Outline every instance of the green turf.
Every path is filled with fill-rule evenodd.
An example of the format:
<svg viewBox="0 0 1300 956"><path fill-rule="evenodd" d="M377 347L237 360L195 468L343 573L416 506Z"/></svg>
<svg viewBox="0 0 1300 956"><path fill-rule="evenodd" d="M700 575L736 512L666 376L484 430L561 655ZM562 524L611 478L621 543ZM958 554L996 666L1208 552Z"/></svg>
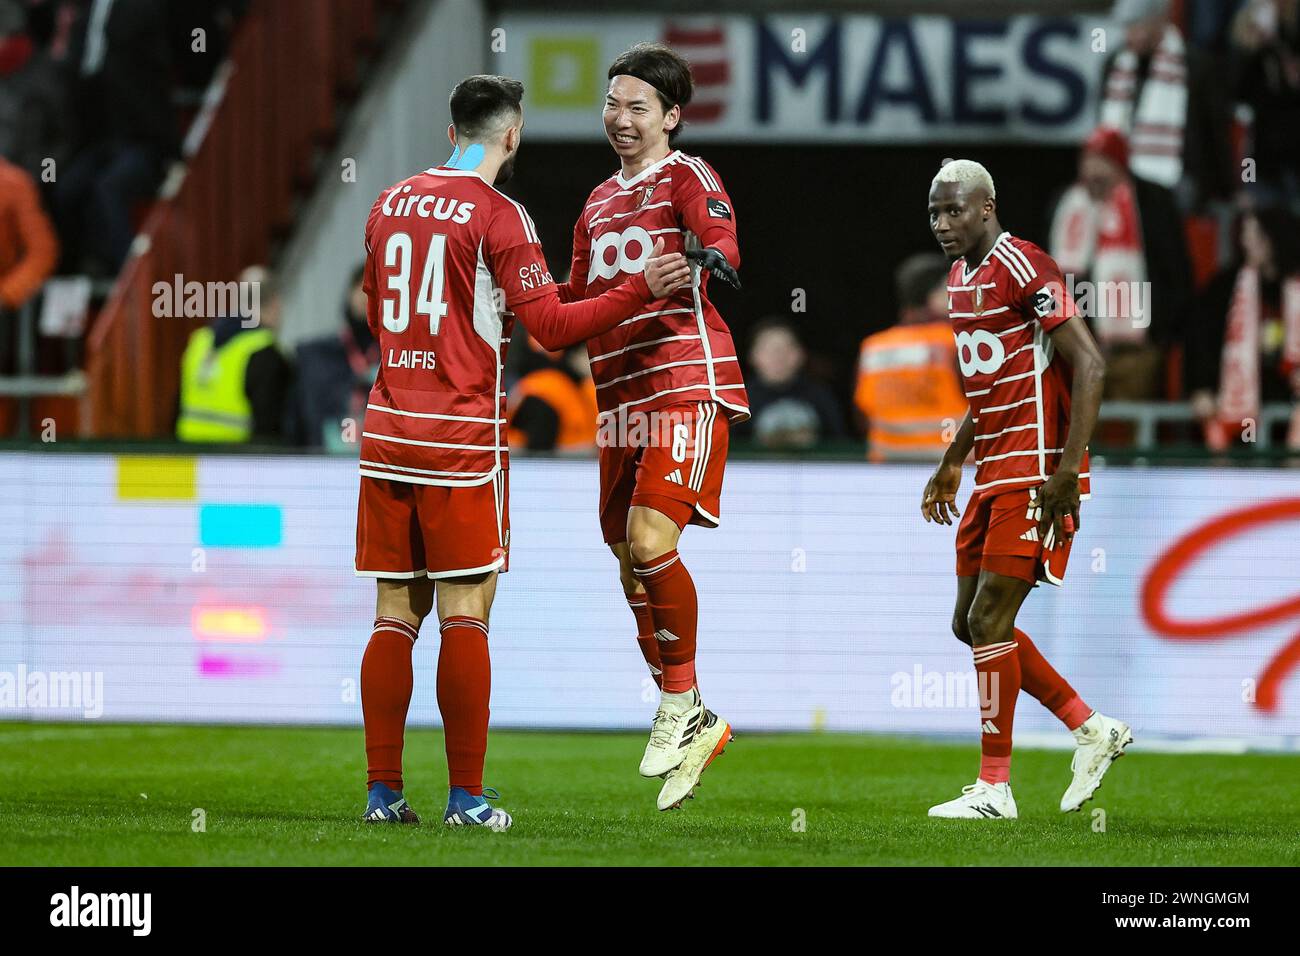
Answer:
<svg viewBox="0 0 1300 956"><path fill-rule="evenodd" d="M1062 815L1056 805L1069 777L1065 751L1017 751L1013 779L1021 816L1016 822L930 821L924 814L930 804L954 796L977 768L976 748L907 739L832 735L752 735L737 739L707 773L696 798L682 812L658 813L653 806L658 784L635 773L643 738L627 734L493 733L487 781L501 790L516 823L512 832L450 831L439 824L445 774L439 732L417 731L407 734L407 795L427 821L420 827L362 825L356 819L362 807L364 767L360 729L0 724L0 864L40 865L725 864L863 864L1300 865L1299 756L1289 755L1170 755L1142 753L1139 746L1114 767L1097 799L1080 814ZM194 809L206 811L206 832L193 832ZM1096 809L1105 810L1105 832L1096 832ZM794 830L798 810L805 816L806 830Z"/></svg>

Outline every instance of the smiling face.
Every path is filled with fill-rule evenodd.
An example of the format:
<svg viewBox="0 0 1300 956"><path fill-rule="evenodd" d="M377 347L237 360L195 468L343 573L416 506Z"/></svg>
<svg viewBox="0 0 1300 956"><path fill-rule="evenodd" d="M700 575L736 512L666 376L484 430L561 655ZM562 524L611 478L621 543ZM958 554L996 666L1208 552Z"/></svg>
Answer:
<svg viewBox="0 0 1300 956"><path fill-rule="evenodd" d="M658 94L653 87L638 78L626 75L617 75L611 81L605 100L603 120L608 140L622 160L631 161L647 156L666 155L668 151L668 134L680 121L680 107L674 106L666 112Z"/></svg>
<svg viewBox="0 0 1300 956"><path fill-rule="evenodd" d="M994 201L981 189L971 189L959 183L939 182L933 184L929 196L928 212L931 231L950 260L966 255L977 247L985 235L987 221L994 212Z"/></svg>

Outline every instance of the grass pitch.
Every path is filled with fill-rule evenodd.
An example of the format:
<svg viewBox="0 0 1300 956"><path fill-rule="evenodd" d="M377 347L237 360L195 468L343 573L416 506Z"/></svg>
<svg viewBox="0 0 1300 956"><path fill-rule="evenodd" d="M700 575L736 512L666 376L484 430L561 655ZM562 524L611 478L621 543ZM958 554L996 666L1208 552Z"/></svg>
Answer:
<svg viewBox="0 0 1300 956"><path fill-rule="evenodd" d="M641 734L492 733L486 781L500 790L516 824L506 835L442 827L446 775L439 732L408 732L406 794L426 822L418 827L363 825L357 819L364 805L364 760L361 729L251 728L172 726L0 724L0 865L918 865L1299 865L1300 805L1294 798L1300 755L1175 755L1142 753L1141 740L1113 767L1096 799L1077 814L1062 815L1056 807L1069 778L1069 752L1017 750L1012 782L1021 815L1018 821L930 821L927 806L951 797L976 776L977 745L843 735L740 736L703 777L703 785L683 811L659 813L653 804L660 782L637 776Z"/></svg>

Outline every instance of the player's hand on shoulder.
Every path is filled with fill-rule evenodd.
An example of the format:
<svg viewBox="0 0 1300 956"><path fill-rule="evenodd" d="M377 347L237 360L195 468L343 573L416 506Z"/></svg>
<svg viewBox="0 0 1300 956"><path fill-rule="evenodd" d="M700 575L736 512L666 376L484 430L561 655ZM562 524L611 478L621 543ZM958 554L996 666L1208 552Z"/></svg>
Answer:
<svg viewBox="0 0 1300 956"><path fill-rule="evenodd" d="M741 286L737 271L719 250L711 247L697 250L690 250L685 253L686 258L698 264L701 268L709 271L734 289L740 290Z"/></svg>
<svg viewBox="0 0 1300 956"><path fill-rule="evenodd" d="M663 254L664 239L660 236L656 240L650 256L645 263L644 277L655 299L662 299L677 289L690 285L691 279L690 267L685 257L681 253Z"/></svg>
<svg viewBox="0 0 1300 956"><path fill-rule="evenodd" d="M1058 471L1050 476L1031 499L1030 508L1040 509L1039 530L1040 538L1045 536L1048 528L1053 527L1056 541L1069 541L1080 528L1080 493L1078 476L1072 472Z"/></svg>
<svg viewBox="0 0 1300 956"><path fill-rule="evenodd" d="M960 516L960 512L955 503L956 495L961 481L961 466L945 463L940 464L925 486L921 508L922 514L926 521L951 525L953 516Z"/></svg>

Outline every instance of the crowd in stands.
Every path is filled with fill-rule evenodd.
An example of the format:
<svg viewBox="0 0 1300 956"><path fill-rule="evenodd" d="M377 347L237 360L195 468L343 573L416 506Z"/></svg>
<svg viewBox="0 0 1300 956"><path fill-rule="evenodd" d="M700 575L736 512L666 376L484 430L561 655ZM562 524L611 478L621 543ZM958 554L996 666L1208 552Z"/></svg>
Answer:
<svg viewBox="0 0 1300 956"><path fill-rule="evenodd" d="M1088 287L1090 302L1077 301L1107 359L1107 401L1189 401L1195 437L1217 451L1257 432L1261 408L1267 403L1288 403L1293 410L1276 437L1293 451L1300 447L1300 150L1300 0L1260 0L1182 5L1183 22L1174 22L1169 0L1119 0L1111 13L1125 35L1105 66L1096 126L1080 150L1077 180L1062 191L1052 210L1049 249L1069 281ZM907 262L899 271L901 314L898 326L863 342L855 403L867 422L871 457L906 458L914 451L901 436L910 423L952 419L951 385L956 359L953 343L910 316L916 300L903 288ZM1101 439L1117 439L1115 428L1103 423Z"/></svg>
<svg viewBox="0 0 1300 956"><path fill-rule="evenodd" d="M1107 359L1107 402L1186 402L1190 425L1179 434L1218 450L1232 445L1265 406L1300 404L1300 0L1227 0L1215 3L1117 0L1111 18L1123 30L1103 69L1093 130L1079 151L1076 179L1054 193L1044 242L1071 281L1133 294L1095 295L1083 312ZM193 104L220 58L245 0L187 0L183 19L166 0L0 0L0 374L13 374L13 317L56 272L112 278L126 256L143 211L179 151L187 90ZM734 431L737 441L779 450L865 439L872 460L933 459L965 411L947 319L944 259L931 249L901 258L896 275L897 323L863 340L855 382L830 381L800 340L798 316L771 316L751 325L741 344L753 417ZM251 330L232 317L217 317L192 339L184 357L176 430L183 437L215 433L199 420L226 421L226 438L337 450L354 442L378 361L357 270L331 332L285 351L276 344L273 321ZM579 451L595 443L591 381L581 349L551 354L523 337L510 364L510 428L516 446ZM1276 438L1300 449L1300 413ZM205 24L202 48L194 43L194 24Z"/></svg>
<svg viewBox="0 0 1300 956"><path fill-rule="evenodd" d="M115 276L128 253L137 228L171 163L179 157L183 124L224 53L232 27L247 0L187 0L183 5L162 0L0 0L0 374L12 374L17 316L53 275L73 275L100 281L101 289Z"/></svg>

